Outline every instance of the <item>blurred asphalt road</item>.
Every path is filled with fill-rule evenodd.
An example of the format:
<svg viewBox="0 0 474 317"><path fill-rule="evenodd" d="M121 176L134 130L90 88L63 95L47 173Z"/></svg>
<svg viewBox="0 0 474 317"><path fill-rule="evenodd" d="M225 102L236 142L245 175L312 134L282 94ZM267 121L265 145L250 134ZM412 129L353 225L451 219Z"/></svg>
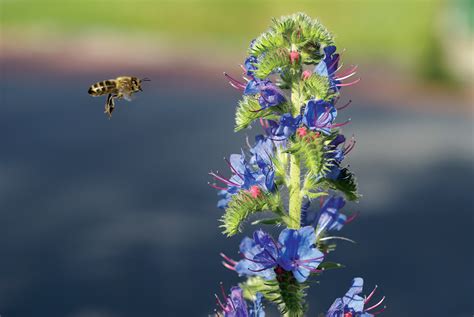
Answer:
<svg viewBox="0 0 474 317"><path fill-rule="evenodd" d="M240 280L221 266L219 254L221 250L235 257L241 236L227 240L219 233L217 219L221 212L216 206L216 192L207 186L209 169L227 171L222 158L245 146L245 133L233 134L233 114L239 95L224 84L214 86L182 80L176 82L154 78L132 102L119 102L111 121L103 113L103 99L91 98L86 92L89 85L103 77L30 74L26 77L17 75L6 65L0 82L2 111L0 118L1 147L0 169L0 313L6 317L46 316L51 317L111 317L208 316L215 307L213 296L222 280L228 288ZM342 234L357 241L356 245L341 243L331 258L347 265L345 269L327 272L310 293L310 317L328 308L335 298L343 295L355 275L365 277L367 293L376 283L387 298L385 317L415 316L468 317L474 312L472 298L474 291L472 267L473 177L472 117L455 114L415 112L400 104L400 109L389 109L357 100L340 117L352 117L352 123L343 131L348 135L355 134L359 143L347 159L358 178L363 196L360 204L349 205L348 209L361 211L361 216L343 230Z"/></svg>

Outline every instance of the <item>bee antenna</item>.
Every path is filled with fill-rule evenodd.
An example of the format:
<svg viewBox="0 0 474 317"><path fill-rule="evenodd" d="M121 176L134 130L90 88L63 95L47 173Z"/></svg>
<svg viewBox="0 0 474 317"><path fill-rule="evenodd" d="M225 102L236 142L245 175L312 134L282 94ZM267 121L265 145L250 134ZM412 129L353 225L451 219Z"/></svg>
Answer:
<svg viewBox="0 0 474 317"><path fill-rule="evenodd" d="M151 79L147 78L143 78L142 81L151 81Z"/></svg>

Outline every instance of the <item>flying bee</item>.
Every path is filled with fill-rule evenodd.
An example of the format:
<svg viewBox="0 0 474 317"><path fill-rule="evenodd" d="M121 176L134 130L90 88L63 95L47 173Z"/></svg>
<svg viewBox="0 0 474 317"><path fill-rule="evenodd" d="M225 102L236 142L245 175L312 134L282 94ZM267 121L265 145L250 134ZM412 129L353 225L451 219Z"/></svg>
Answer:
<svg viewBox="0 0 474 317"><path fill-rule="evenodd" d="M142 81L151 81L147 78L140 79L136 77L128 76L121 76L114 79L105 80L94 84L89 88L88 93L95 97L105 95L107 94L107 98L104 111L110 118L115 108L115 99L125 99L130 101L132 94L142 90L141 85Z"/></svg>

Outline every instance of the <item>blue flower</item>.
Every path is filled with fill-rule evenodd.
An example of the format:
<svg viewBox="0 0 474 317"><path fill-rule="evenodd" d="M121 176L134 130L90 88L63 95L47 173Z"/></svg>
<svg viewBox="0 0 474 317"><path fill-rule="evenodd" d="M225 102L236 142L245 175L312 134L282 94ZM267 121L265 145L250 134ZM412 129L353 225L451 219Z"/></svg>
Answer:
<svg viewBox="0 0 474 317"><path fill-rule="evenodd" d="M259 94L258 100L262 110L270 107L278 105L282 103L286 100L281 91L278 87L273 84L270 80L266 79L263 80L253 77L252 78L245 87L244 91L244 95L254 95Z"/></svg>
<svg viewBox="0 0 474 317"><path fill-rule="evenodd" d="M320 234L324 232L333 230L340 231L347 220L347 216L341 213L340 210L345 206L345 202L343 198L337 196L333 196L326 200L321 208L320 214L316 226L316 235L318 238Z"/></svg>
<svg viewBox="0 0 474 317"><path fill-rule="evenodd" d="M262 107L262 109L266 109L266 108L278 105L282 103L286 100L281 91L273 84L266 84L268 85L261 86L260 89L259 103Z"/></svg>
<svg viewBox="0 0 474 317"><path fill-rule="evenodd" d="M241 276L259 276L265 279L270 280L275 278L275 273L273 268L277 266L277 262L280 252L280 248L270 235L260 230L254 231L253 239L246 237L243 239L240 245L240 252L243 258L242 260L233 263L224 257L229 262L234 265L233 269Z"/></svg>
<svg viewBox="0 0 474 317"><path fill-rule="evenodd" d="M315 66L314 73L319 75L328 78L330 86L333 90L338 90L338 85L341 82L335 78L335 73L338 67L340 56L339 54L335 53L337 47L333 46L328 46L324 48L325 58L319 63Z"/></svg>
<svg viewBox="0 0 474 317"><path fill-rule="evenodd" d="M326 134L330 134L331 128L337 126L333 124L335 119L337 115L337 111L333 104L329 102L322 100L315 100L311 99L313 100L309 100L305 108L302 121L309 129L315 131L319 131Z"/></svg>
<svg viewBox="0 0 474 317"><path fill-rule="evenodd" d="M377 287L375 287L373 291L365 299L358 295L362 292L363 286L363 279L359 277L353 279L352 285L350 288L342 298L337 298L331 306L326 314L326 317L371 317L383 311L385 307L377 312L368 312L380 306L386 297L384 297L377 303L368 308L364 308L365 304L368 303L371 298L374 294Z"/></svg>
<svg viewBox="0 0 474 317"><path fill-rule="evenodd" d="M265 317L265 313L261 302L262 298L262 294L257 292L256 297L250 310L248 309L247 304L243 296L243 290L239 287L232 287L230 291L230 297L223 294L225 298L225 302L224 303L220 300L218 296L216 295L217 302L220 307L222 311L218 316L231 317Z"/></svg>
<svg viewBox="0 0 474 317"><path fill-rule="evenodd" d="M332 196L325 200L322 204L319 212L313 212L309 210L310 205L310 201L307 201L302 207L301 222L302 226L306 226L311 225L316 229L316 238L319 238L322 233L325 232L334 230L338 231L342 229L343 225L347 222L347 217L345 214L341 213L341 209L345 206L345 202L343 198L338 196Z"/></svg>
<svg viewBox="0 0 474 317"><path fill-rule="evenodd" d="M301 116L299 115L294 118L290 113L286 113L281 116L279 122L271 120L267 120L267 125L264 126L265 132L272 138L278 141L287 139L295 133L301 122Z"/></svg>
<svg viewBox="0 0 474 317"><path fill-rule="evenodd" d="M226 160L232 172L232 176L228 179L221 176L214 172L208 173L228 187L221 187L215 184L209 184L213 187L220 190L218 194L221 198L218 202L218 208L226 208L233 195L237 194L240 190L247 190L254 198L258 197L261 191L271 192L275 189L274 178L274 172L272 162L268 157L263 157L264 148L268 147L267 142L263 147L262 142L258 137L256 147L251 149L252 157L250 162L247 162L244 153L231 155L229 161Z"/></svg>
<svg viewBox="0 0 474 317"><path fill-rule="evenodd" d="M249 317L265 317L265 313L263 308L262 301L263 296L261 293L257 292L255 301L253 302L253 306L250 310L249 308Z"/></svg>
<svg viewBox="0 0 474 317"><path fill-rule="evenodd" d="M291 272L298 282L302 283L307 279L312 272L320 272L316 269L322 261L324 256L315 246L316 238L313 226L308 226L298 230L290 229L284 229L280 234L278 242L275 242L271 236L261 230L257 230L254 234L253 239L247 237L243 239L240 245L240 252L244 259L236 262L221 253L226 262L222 263L228 268L234 270L241 276L259 276L267 280L278 278L278 275Z"/></svg>
<svg viewBox="0 0 474 317"><path fill-rule="evenodd" d="M330 167L330 171L326 173L325 177L329 179L335 180L339 177L341 170L340 166L343 160L348 153L354 148L355 144L355 140L353 137L350 141L349 144L345 145L346 140L344 136L339 133L328 145L326 148L325 158L332 161L332 166ZM343 145L342 148L338 146Z"/></svg>
<svg viewBox="0 0 474 317"><path fill-rule="evenodd" d="M302 283L308 278L311 272L318 272L317 268L322 261L324 257L323 253L314 246L316 239L314 228L309 225L298 230L290 229L285 229L280 233L279 242L282 245L281 254L279 261L280 266L287 271L291 271L298 282Z"/></svg>
<svg viewBox="0 0 474 317"><path fill-rule="evenodd" d="M330 85L330 88L335 91L339 91L340 87L353 85L360 81L360 78L353 81L349 83L342 83L342 81L353 76L356 72L357 66L353 66L348 70L341 71L343 72L335 75L339 68L340 54L336 53L336 46L328 46L324 48L325 57L321 62L316 65L313 72L320 76L327 77Z"/></svg>
<svg viewBox="0 0 474 317"><path fill-rule="evenodd" d="M254 73L256 69L257 71L257 65L258 61L257 57L253 56L248 56L250 57L247 57L244 63L244 65L246 72L247 75L250 76L254 77L255 76Z"/></svg>

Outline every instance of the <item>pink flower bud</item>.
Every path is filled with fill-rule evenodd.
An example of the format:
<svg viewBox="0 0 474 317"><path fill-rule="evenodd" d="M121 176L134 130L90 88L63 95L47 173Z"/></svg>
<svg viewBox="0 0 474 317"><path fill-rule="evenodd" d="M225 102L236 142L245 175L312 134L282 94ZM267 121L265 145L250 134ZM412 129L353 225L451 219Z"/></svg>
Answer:
<svg viewBox="0 0 474 317"><path fill-rule="evenodd" d="M308 70L304 70L306 71L303 71L302 75L302 79L305 80L307 80L310 76L311 78L312 72Z"/></svg>
<svg viewBox="0 0 474 317"><path fill-rule="evenodd" d="M259 187L255 185L253 186L249 189L249 191L250 193L253 198L257 198L260 195L261 191Z"/></svg>
<svg viewBox="0 0 474 317"><path fill-rule="evenodd" d="M298 51L291 51L290 54L290 59L291 63L294 63L299 60L300 55Z"/></svg>

